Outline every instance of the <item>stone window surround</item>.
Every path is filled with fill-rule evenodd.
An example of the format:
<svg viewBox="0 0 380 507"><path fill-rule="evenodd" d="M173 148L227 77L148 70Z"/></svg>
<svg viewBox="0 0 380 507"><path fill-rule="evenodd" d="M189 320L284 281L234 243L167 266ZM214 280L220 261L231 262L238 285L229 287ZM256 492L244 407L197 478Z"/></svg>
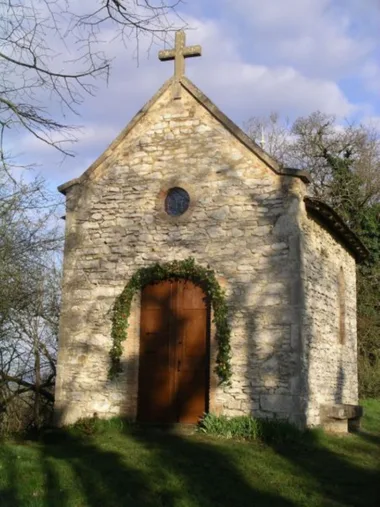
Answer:
<svg viewBox="0 0 380 507"><path fill-rule="evenodd" d="M185 223L189 222L193 213L195 207L198 201L198 195L195 186L186 182L179 178L171 178L171 179L163 183L156 199L156 206L155 204L156 215L158 219L173 223ZM176 187L184 189L190 196L189 208L182 214L177 216L169 215L165 208L165 200L169 190Z"/></svg>

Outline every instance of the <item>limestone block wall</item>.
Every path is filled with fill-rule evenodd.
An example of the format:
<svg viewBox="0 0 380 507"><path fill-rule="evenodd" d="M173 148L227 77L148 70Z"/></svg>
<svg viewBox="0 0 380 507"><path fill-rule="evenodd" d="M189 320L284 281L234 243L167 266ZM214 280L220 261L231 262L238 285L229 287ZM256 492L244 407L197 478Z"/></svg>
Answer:
<svg viewBox="0 0 380 507"><path fill-rule="evenodd" d="M302 243L302 274L305 304L303 323L303 365L304 401L307 425L318 425L320 421L320 404L332 405L343 403L358 404L357 351L356 303L356 272L355 259L326 229L304 211L301 222L303 232Z"/></svg>
<svg viewBox="0 0 380 507"><path fill-rule="evenodd" d="M301 289L298 215L305 188L300 179L276 175L230 133L184 89L181 100L173 101L168 89L116 149L107 152L102 162L82 184L71 187L67 192L66 235L62 308L56 394L56 414L59 423L66 424L95 413L105 418L120 413L136 417L139 329L139 299L137 295L123 358L124 372L116 382L108 380L111 321L110 314L114 301L136 269L157 262L194 257L198 264L212 267L226 290L230 312L233 380L230 388L219 388L214 377L210 394L212 410L231 415L251 413L258 416L272 417L276 414L297 420L301 417L300 394L300 301ZM179 218L169 217L164 210L164 199L168 188L182 186L191 196L190 209Z"/></svg>

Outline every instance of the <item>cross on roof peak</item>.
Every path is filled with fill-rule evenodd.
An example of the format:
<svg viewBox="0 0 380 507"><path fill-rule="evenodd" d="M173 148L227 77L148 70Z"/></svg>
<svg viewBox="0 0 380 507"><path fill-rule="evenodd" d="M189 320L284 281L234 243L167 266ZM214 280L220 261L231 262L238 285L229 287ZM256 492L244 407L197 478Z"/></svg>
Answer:
<svg viewBox="0 0 380 507"><path fill-rule="evenodd" d="M173 99L181 99L181 89L180 80L185 74L185 58L201 56L202 49L200 45L190 46L186 46L186 36L185 31L181 30L176 32L175 37L175 49L163 50L159 51L159 58L161 61L174 60L175 64L173 87Z"/></svg>

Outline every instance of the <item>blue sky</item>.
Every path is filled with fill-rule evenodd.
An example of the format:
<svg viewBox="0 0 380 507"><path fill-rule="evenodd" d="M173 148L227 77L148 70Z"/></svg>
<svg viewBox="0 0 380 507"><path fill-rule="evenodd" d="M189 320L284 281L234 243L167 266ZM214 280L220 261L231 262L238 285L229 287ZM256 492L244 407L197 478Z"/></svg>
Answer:
<svg viewBox="0 0 380 507"><path fill-rule="evenodd" d="M187 60L187 76L234 121L241 126L251 117L267 115L273 111L292 119L300 115L307 115L316 110L334 114L342 121L349 119L380 124L380 0L188 0L179 6L180 15L188 23L187 44L202 44L203 57ZM149 40L141 40L138 66L135 57L135 46L132 42L127 48L110 33L105 33L102 38L107 41L106 50L114 59L108 86L100 80L95 97L87 97L78 110L80 117L68 119L81 126L74 149L76 156L62 161L61 155L22 132L18 133L17 150L20 161L36 162L51 188L81 174L102 152L125 125L173 72L173 62L159 62L157 52L163 46L153 45L148 52ZM81 0L85 4L94 0ZM47 105L50 98L44 97Z"/></svg>

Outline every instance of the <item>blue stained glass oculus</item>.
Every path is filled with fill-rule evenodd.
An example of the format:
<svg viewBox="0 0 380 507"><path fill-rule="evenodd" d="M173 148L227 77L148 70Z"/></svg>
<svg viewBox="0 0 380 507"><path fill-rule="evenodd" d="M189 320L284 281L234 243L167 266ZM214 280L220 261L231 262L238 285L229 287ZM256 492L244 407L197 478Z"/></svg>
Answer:
<svg viewBox="0 0 380 507"><path fill-rule="evenodd" d="M179 216L185 213L189 207L190 201L190 197L187 191L179 187L174 187L169 190L166 197L165 202L165 211L171 216Z"/></svg>

